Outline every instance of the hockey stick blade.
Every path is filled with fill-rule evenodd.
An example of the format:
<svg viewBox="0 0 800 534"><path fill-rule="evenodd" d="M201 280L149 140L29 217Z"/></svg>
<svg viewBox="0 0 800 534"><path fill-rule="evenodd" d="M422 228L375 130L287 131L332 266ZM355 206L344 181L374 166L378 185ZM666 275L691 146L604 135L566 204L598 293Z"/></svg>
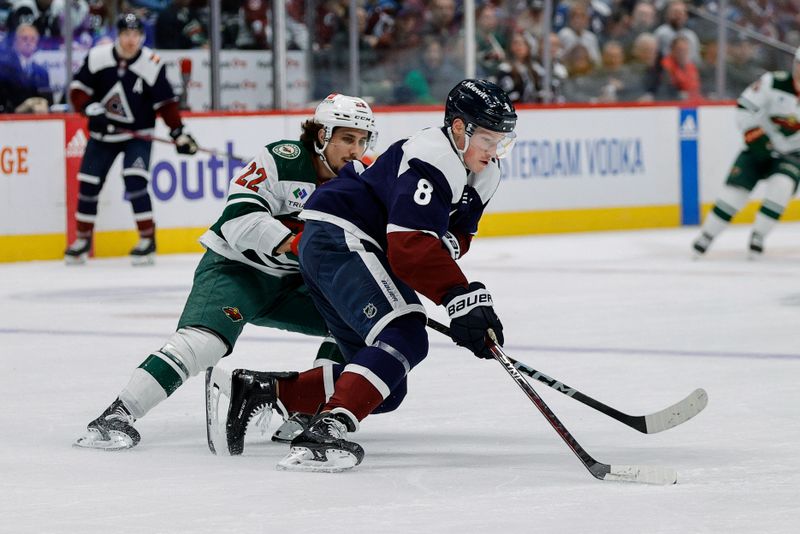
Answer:
<svg viewBox="0 0 800 534"><path fill-rule="evenodd" d="M595 399L519 361L509 358L516 368L522 373L533 378L566 395L640 432L647 434L652 434L664 431L684 423L699 414L708 405L708 394L704 389L698 388L683 399L668 407L653 413L639 416L626 414Z"/></svg>
<svg viewBox="0 0 800 534"><path fill-rule="evenodd" d="M684 423L700 413L708 405L708 395L704 389L699 388L680 401L659 411L646 415L629 415L605 404L560 381L545 374L524 363L509 357L513 365L522 373L577 401L594 409L640 432L647 434L652 434L664 431ZM428 326L439 332L449 336L449 327L429 318Z"/></svg>
<svg viewBox="0 0 800 534"><path fill-rule="evenodd" d="M610 465L607 473L603 474L602 480L641 483L655 485L671 485L677 483L677 472L670 468L654 466L620 465Z"/></svg>
<svg viewBox="0 0 800 534"><path fill-rule="evenodd" d="M677 483L677 473L669 468L650 466L633 466L605 464L594 459L577 441L549 407L511 362L500 346L491 342L488 346L494 357L503 367L525 393L562 439L594 477L600 480L617 481L648 484L667 485Z"/></svg>

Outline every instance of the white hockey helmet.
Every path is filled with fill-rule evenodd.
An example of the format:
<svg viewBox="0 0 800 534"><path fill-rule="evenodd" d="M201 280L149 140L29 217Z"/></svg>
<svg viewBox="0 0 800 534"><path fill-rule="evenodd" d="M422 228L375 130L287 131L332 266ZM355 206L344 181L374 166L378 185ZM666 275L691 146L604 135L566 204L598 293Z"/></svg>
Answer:
<svg viewBox="0 0 800 534"><path fill-rule="evenodd" d="M373 114L371 108L363 99L336 93L332 93L319 103L315 110L314 121L323 125L324 129L324 142L322 147L316 151L321 154L327 146L333 134L334 127L347 127L368 131L366 150L373 149L377 140L377 132Z"/></svg>

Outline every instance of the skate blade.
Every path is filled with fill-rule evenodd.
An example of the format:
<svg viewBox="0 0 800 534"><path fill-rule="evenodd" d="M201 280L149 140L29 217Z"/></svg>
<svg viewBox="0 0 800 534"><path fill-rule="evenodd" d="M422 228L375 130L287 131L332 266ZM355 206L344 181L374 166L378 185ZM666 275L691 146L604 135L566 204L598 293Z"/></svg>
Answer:
<svg viewBox="0 0 800 534"><path fill-rule="evenodd" d="M230 375L215 367L207 369L205 379L206 420L207 428L207 443L212 454L221 455L229 455L224 423L220 424L219 407L221 397L228 399L224 404L224 409L223 413L227 414L230 396Z"/></svg>
<svg viewBox="0 0 800 534"><path fill-rule="evenodd" d="M155 264L155 255L153 254L142 256L131 256L131 262L133 266L151 266Z"/></svg>
<svg viewBox="0 0 800 534"><path fill-rule="evenodd" d="M295 420L287 420L277 429L271 438L272 442L283 443L289 443L304 430L303 426Z"/></svg>
<svg viewBox="0 0 800 534"><path fill-rule="evenodd" d="M82 254L78 256L65 256L64 261L66 265L82 265L87 262L88 254Z"/></svg>
<svg viewBox="0 0 800 534"><path fill-rule="evenodd" d="M334 473L346 471L351 469L357 465L357 460L355 456L349 452L336 449L326 449L324 460L316 459L312 451L305 447L292 447L288 455L279 462L276 467L278 470L304 472L317 472Z"/></svg>
<svg viewBox="0 0 800 534"><path fill-rule="evenodd" d="M99 439L99 433L89 431L87 434L79 438L73 443L73 447L78 448L111 451L125 450L133 448L136 445L129 436L116 432L110 432L110 440L105 440Z"/></svg>

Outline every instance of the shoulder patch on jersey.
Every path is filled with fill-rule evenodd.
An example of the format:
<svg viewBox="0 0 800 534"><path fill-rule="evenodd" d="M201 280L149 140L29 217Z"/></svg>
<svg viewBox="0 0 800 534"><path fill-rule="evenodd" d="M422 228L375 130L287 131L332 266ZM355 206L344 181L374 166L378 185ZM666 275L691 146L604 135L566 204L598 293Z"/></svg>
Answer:
<svg viewBox="0 0 800 534"><path fill-rule="evenodd" d="M113 44L106 44L91 48L86 59L90 73L95 73L107 68L114 67L117 65L113 55Z"/></svg>
<svg viewBox="0 0 800 534"><path fill-rule="evenodd" d="M276 155L286 159L295 159L299 157L301 153L300 148L296 145L287 143L283 143L272 147L271 151Z"/></svg>
<svg viewBox="0 0 800 534"><path fill-rule="evenodd" d="M149 86L153 86L157 78L162 65L157 61L153 61L154 53L151 49L144 46L138 59L129 66L130 71L141 77Z"/></svg>

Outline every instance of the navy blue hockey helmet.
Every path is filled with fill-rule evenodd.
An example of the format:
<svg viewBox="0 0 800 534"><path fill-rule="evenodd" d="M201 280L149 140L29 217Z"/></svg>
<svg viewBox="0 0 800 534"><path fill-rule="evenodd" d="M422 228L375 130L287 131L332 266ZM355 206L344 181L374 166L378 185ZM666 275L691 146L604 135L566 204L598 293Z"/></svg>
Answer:
<svg viewBox="0 0 800 534"><path fill-rule="evenodd" d="M117 24L116 25L118 32L129 29L136 30L143 33L145 31L143 22L139 16L133 13L126 13L120 15L117 20Z"/></svg>
<svg viewBox="0 0 800 534"><path fill-rule="evenodd" d="M448 95L445 107L445 126L452 126L453 121L457 118L461 118L467 125L467 133L471 135L475 127L479 126L495 132L512 133L516 125L517 115L513 105L507 94L497 85L489 81L477 79L465 79L457 84Z"/></svg>

